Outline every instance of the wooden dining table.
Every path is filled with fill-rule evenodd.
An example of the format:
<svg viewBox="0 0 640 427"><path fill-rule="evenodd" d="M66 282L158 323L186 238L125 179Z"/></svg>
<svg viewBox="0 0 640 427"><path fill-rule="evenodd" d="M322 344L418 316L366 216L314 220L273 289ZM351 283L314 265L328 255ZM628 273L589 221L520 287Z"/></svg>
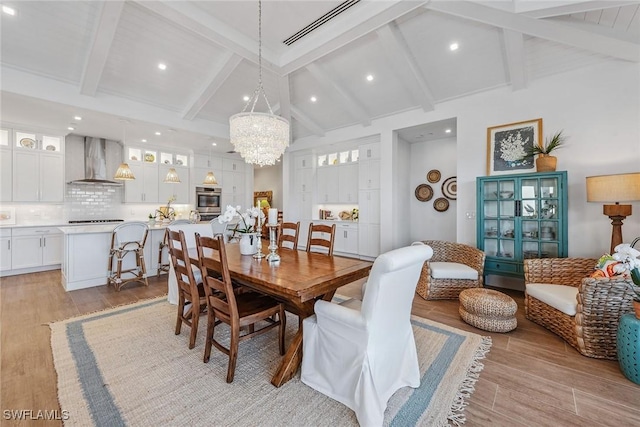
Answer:
<svg viewBox="0 0 640 427"><path fill-rule="evenodd" d="M250 256L241 256L238 243L225 245L231 278L247 287L271 296L285 303L286 309L303 318L313 315L315 301L321 299L330 301L339 287L368 276L373 263L357 259L286 249L278 251L282 261L277 265L271 265L265 259L257 260ZM300 326L271 381L274 386L280 387L295 375L302 361L302 330Z"/></svg>

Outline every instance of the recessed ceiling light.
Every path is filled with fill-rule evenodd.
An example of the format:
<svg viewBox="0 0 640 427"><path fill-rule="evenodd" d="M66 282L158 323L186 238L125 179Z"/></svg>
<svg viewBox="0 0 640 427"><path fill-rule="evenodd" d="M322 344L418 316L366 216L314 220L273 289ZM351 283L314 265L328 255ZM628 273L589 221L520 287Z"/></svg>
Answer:
<svg viewBox="0 0 640 427"><path fill-rule="evenodd" d="M148 141L146 139L142 139L141 142L145 143Z"/></svg>
<svg viewBox="0 0 640 427"><path fill-rule="evenodd" d="M15 9L12 8L8 6L4 6L3 4L2 9L2 11L6 14L13 16L15 16L16 12Z"/></svg>
<svg viewBox="0 0 640 427"><path fill-rule="evenodd" d="M449 47L451 51L453 51L458 50L459 46L460 45L456 42L452 42L454 43L451 43Z"/></svg>
<svg viewBox="0 0 640 427"><path fill-rule="evenodd" d="M80 121L81 119L82 121L82 117L80 116L74 116L74 120Z"/></svg>
<svg viewBox="0 0 640 427"><path fill-rule="evenodd" d="M366 76L366 80L370 82L374 80L374 76L371 74L370 74Z"/></svg>
<svg viewBox="0 0 640 427"><path fill-rule="evenodd" d="M247 102L248 100L249 102L250 97L248 95L244 95L243 97L243 101Z"/></svg>
<svg viewBox="0 0 640 427"><path fill-rule="evenodd" d="M445 133L451 133L452 130L451 129L447 129L446 128Z"/></svg>
<svg viewBox="0 0 640 427"><path fill-rule="evenodd" d="M71 131L75 130L75 128L71 126L70 125L67 129Z"/></svg>
<svg viewBox="0 0 640 427"><path fill-rule="evenodd" d="M159 63L158 66L159 69L164 71L165 69L166 71L167 65L163 63Z"/></svg>
<svg viewBox="0 0 640 427"><path fill-rule="evenodd" d="M318 99L314 96L311 96L310 99L311 102L315 103L317 100Z"/></svg>
<svg viewBox="0 0 640 427"><path fill-rule="evenodd" d="M212 145L213 146L217 146L217 143L213 142Z"/></svg>
<svg viewBox="0 0 640 427"><path fill-rule="evenodd" d="M160 136L161 134L161 132L157 131L156 130L155 135Z"/></svg>

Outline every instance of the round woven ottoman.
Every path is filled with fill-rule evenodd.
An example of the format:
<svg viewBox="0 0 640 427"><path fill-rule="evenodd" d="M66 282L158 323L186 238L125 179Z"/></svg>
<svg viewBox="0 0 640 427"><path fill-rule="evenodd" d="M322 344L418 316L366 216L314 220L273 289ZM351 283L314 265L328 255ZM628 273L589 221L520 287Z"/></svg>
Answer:
<svg viewBox="0 0 640 427"><path fill-rule="evenodd" d="M459 295L460 304L459 313L463 321L477 328L492 332L508 332L516 328L517 322L515 315L517 308L516 302L509 296L500 292L488 289L480 288L464 289Z"/></svg>

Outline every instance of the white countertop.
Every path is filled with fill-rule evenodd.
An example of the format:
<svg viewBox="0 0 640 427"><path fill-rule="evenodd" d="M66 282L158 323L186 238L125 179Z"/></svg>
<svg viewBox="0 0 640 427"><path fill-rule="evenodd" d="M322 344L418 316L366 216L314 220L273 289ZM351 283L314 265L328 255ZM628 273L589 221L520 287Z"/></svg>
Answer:
<svg viewBox="0 0 640 427"><path fill-rule="evenodd" d="M115 227L124 223L120 223L98 224L92 224L70 225L58 227L62 232L64 234L80 234L103 233L111 233ZM148 226L150 231L155 230L164 230L169 224L157 224L152 226Z"/></svg>

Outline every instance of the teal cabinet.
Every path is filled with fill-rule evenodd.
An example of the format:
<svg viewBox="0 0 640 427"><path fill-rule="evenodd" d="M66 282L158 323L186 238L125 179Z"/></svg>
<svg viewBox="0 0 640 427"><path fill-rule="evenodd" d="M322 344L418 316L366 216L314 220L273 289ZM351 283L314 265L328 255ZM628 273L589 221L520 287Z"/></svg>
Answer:
<svg viewBox="0 0 640 427"><path fill-rule="evenodd" d="M549 258L566 257L568 249L567 232L567 172L558 172L504 175L477 178L477 246L486 253L485 275L492 274L523 278L524 274L523 260L529 258Z"/></svg>

